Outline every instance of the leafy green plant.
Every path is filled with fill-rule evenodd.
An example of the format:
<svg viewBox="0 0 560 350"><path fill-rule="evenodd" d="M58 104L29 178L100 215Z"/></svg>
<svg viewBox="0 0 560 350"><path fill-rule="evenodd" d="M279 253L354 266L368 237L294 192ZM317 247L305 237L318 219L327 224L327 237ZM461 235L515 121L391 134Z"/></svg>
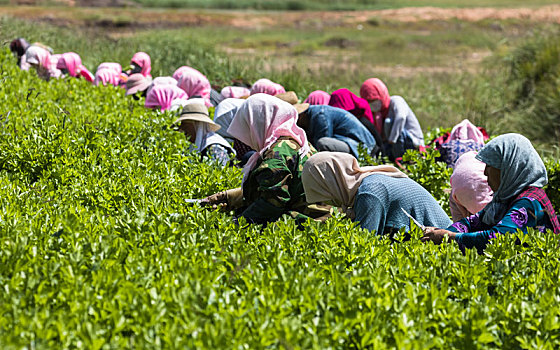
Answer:
<svg viewBox="0 0 560 350"><path fill-rule="evenodd" d="M7 50L0 51L0 287L0 342L3 348L75 348L102 349L125 348L444 348L557 348L560 343L558 274L560 262L557 236L550 232L498 236L481 256L473 250L462 253L455 244L437 246L419 243L420 232L414 228L411 241L396 243L360 228L338 214L325 223L307 222L301 231L289 217L264 227L234 222L227 214L185 204L184 198L197 198L241 184L240 169L219 167L191 152L184 136L170 129L174 116L145 109L142 102L127 98L120 88L95 86L74 78L43 82L32 72L20 72ZM449 171L434 159L438 154L432 151L422 155L410 151L405 157L410 177L421 183L443 204ZM527 245L515 245L516 238Z"/></svg>

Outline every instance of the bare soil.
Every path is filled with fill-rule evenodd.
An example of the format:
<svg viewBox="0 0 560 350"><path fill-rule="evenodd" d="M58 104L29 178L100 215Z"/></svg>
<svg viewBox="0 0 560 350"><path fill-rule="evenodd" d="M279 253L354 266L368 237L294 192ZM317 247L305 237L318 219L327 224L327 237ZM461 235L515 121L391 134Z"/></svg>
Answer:
<svg viewBox="0 0 560 350"><path fill-rule="evenodd" d="M107 29L116 28L171 28L193 26L227 26L237 28L254 29L276 27L315 28L328 27L365 25L373 20L386 20L408 22L458 19L468 21L517 19L526 21L560 23L560 5L545 6L536 8L466 8L456 9L429 7L368 11L344 12L268 12L171 9L141 9L128 7L116 9L109 6L130 6L128 0L61 0L62 7L53 8L21 5L30 5L41 2L32 0L13 1L21 6L13 7L0 7L0 14L7 14L30 20L45 21L63 26L76 25L96 26ZM92 18L104 16L104 19L92 20ZM79 7L85 3L89 7Z"/></svg>

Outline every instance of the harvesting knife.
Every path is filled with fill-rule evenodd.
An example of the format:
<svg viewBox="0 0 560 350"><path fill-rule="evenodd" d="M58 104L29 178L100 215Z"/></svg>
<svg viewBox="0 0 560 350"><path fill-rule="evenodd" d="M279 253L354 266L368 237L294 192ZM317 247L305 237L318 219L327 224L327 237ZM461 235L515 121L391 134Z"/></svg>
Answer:
<svg viewBox="0 0 560 350"><path fill-rule="evenodd" d="M196 204L201 203L202 199L185 199L185 202L191 204L189 203L194 203Z"/></svg>
<svg viewBox="0 0 560 350"><path fill-rule="evenodd" d="M426 227L418 222L415 218L408 213L405 209L401 207L401 209L407 217L408 217L419 227L424 231L426 230Z"/></svg>

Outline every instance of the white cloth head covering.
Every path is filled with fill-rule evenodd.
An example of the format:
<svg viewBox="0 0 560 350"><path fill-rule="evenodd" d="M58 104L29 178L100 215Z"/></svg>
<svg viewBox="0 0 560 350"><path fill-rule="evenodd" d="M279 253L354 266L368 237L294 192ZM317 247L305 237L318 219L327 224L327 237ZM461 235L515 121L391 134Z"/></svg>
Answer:
<svg viewBox="0 0 560 350"><path fill-rule="evenodd" d="M229 152L235 153L231 145L221 136L214 132L210 130L208 123L200 122L193 122L196 132L196 138L194 142L199 152L201 152L209 146L213 144L219 144L231 151Z"/></svg>
<svg viewBox="0 0 560 350"><path fill-rule="evenodd" d="M214 122L220 125L222 127L216 132L226 138L234 139L227 131L238 109L245 101L244 99L231 98L227 98L218 104L215 109L214 116Z"/></svg>
<svg viewBox="0 0 560 350"><path fill-rule="evenodd" d="M368 176L375 174L379 174L399 178L405 178L408 176L393 166L389 165L370 166L360 167L357 160L351 155L347 153L337 152L320 152L310 157L304 165L302 175L302 181L306 197L307 203L327 202L331 202L336 206L343 208L347 214L353 217L353 211L349 208L353 208L355 197L362 180Z"/></svg>
<svg viewBox="0 0 560 350"><path fill-rule="evenodd" d="M231 123L227 131L232 136L257 151L250 158L243 169L244 176L243 182L246 180L248 175L264 152L277 141L280 137L284 136L293 138L301 147L299 151L300 156L305 155L310 151L306 134L304 130L297 126L298 114L295 108L291 105L275 97L265 94L260 93L251 96L240 106Z"/></svg>

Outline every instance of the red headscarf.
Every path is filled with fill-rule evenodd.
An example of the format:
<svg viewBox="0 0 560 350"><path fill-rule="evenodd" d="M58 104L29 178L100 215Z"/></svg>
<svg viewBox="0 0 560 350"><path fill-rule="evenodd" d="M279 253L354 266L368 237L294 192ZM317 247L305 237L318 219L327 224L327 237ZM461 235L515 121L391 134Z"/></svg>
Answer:
<svg viewBox="0 0 560 350"><path fill-rule="evenodd" d="M57 65L57 69L64 69L68 70L68 74L73 77L77 77L82 76L89 82L93 82L94 78L93 74L84 66L82 65L82 61L80 57L77 53L71 52L66 53L62 54L58 61Z"/></svg>
<svg viewBox="0 0 560 350"><path fill-rule="evenodd" d="M375 113L375 121L374 123L379 132L381 132L384 119L387 117L391 99L388 90L386 86L380 79L376 78L370 78L363 83L360 89L360 96L367 101L378 100L382 101L382 107L380 111Z"/></svg>
<svg viewBox="0 0 560 350"><path fill-rule="evenodd" d="M141 74L146 77L151 77L150 73L151 71L151 61L150 57L147 53L143 52L137 52L132 58L130 63L135 64L141 67Z"/></svg>
<svg viewBox="0 0 560 350"><path fill-rule="evenodd" d="M370 107L368 103L365 99L359 97L354 94L349 90L342 88L334 91L331 95L329 103L330 106L337 107L348 111L354 115L358 118L364 117L373 123L373 116Z"/></svg>

